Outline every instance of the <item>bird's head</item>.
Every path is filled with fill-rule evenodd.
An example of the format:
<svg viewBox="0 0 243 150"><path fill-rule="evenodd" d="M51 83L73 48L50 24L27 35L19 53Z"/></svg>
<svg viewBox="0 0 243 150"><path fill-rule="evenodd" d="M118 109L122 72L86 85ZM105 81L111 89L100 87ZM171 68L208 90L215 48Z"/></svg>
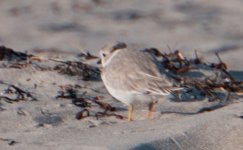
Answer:
<svg viewBox="0 0 243 150"><path fill-rule="evenodd" d="M102 67L105 67L109 62L114 55L117 51L118 50L124 49L128 47L127 46L125 43L121 42L111 42L113 43L109 43L103 46L100 50L100 55Z"/></svg>

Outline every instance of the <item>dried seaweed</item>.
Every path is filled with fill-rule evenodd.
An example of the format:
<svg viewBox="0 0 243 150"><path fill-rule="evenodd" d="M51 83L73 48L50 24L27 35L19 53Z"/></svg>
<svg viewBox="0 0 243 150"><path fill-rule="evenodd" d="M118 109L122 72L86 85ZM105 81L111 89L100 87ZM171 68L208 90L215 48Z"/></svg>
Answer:
<svg viewBox="0 0 243 150"><path fill-rule="evenodd" d="M90 106L94 105L94 104L99 106L103 111L104 112L96 112L95 115L96 118L107 116L114 116L117 118L122 119L124 118L120 115L113 113L109 113L117 110L109 104L104 102L100 101L100 97L95 96L97 97L89 96L88 97L87 92L84 92L80 95L76 94L78 93L77 88L76 86L68 85L66 86L61 86L61 90L59 92L58 90L58 95L55 97L58 99L60 98L71 99L73 104L78 107L82 108L82 110L76 114L76 119L80 120L81 119L91 116L91 114L90 112L92 107Z"/></svg>
<svg viewBox="0 0 243 150"><path fill-rule="evenodd" d="M148 52L154 55L159 58L162 57L161 62L162 66L170 72L169 76L181 84L179 85L187 88L186 94L188 94L196 99L198 97L191 91L198 91L197 94L200 93L204 98L208 98L209 101L219 100L222 101L229 100L231 94L235 94L240 95L243 93L243 81L236 81L227 70L227 65L223 62L218 53L215 54L219 61L218 63L208 63L204 62L198 55L196 50L195 53L195 58L191 59L187 59L179 50L169 53L161 53L158 49L152 48L150 49L145 49L144 51ZM205 76L201 79L189 77L185 77L182 75L191 71L192 70L201 69L206 68L210 70L214 73L213 77L211 76ZM222 95L223 92L224 98L221 98L220 94Z"/></svg>
<svg viewBox="0 0 243 150"><path fill-rule="evenodd" d="M0 96L0 100L4 100L5 102L10 103L16 102L29 100L32 101L37 101L37 98L36 98L29 92L21 89L21 88L11 84L2 83L0 84L4 84L8 86L7 89L6 89L2 92Z"/></svg>
<svg viewBox="0 0 243 150"><path fill-rule="evenodd" d="M88 52L86 53L81 53L77 56L79 57L87 59L86 60L96 59L100 58L96 56L91 54Z"/></svg>
<svg viewBox="0 0 243 150"><path fill-rule="evenodd" d="M33 56L34 55L29 55L26 53L21 52L17 52L10 48L8 48L4 46L0 46L0 60L3 61L3 60L8 61L25 61L29 58Z"/></svg>
<svg viewBox="0 0 243 150"><path fill-rule="evenodd" d="M0 65L1 68L15 68L20 69L25 68L29 66L32 66L32 61L41 61L41 59L33 55L29 54L26 51L25 53L21 52L14 51L13 49L5 47L6 46L0 46L0 61L2 61ZM36 67L38 67L37 65Z"/></svg>
<svg viewBox="0 0 243 150"><path fill-rule="evenodd" d="M98 67L93 66L86 64L82 62L76 61L57 61L62 63L57 65L54 68L54 70L58 71L59 73L68 75L73 76L78 76L82 78L82 80L100 80L100 71ZM55 59L54 61L56 61Z"/></svg>
<svg viewBox="0 0 243 150"><path fill-rule="evenodd" d="M81 120L82 119L90 116L90 111L89 110L85 108L86 109L83 109L76 114L76 118L77 120ZM86 116L85 114L86 112Z"/></svg>
<svg viewBox="0 0 243 150"><path fill-rule="evenodd" d="M12 146L16 144L17 143L19 142L16 141L11 139L1 138L0 137L0 141L7 142L8 145Z"/></svg>

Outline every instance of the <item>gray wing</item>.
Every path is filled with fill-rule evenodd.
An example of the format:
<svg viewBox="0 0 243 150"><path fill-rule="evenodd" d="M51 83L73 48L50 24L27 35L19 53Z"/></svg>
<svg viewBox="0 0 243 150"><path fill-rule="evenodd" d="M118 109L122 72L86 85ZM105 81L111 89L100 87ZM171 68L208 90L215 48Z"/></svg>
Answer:
<svg viewBox="0 0 243 150"><path fill-rule="evenodd" d="M105 69L106 73L108 70L110 73L106 75L106 80L109 80L110 85L108 86L111 86L115 88L127 91L131 91L138 94L142 94L147 93L153 95L167 95L172 91L178 90L182 88L175 87L171 87L173 86L167 78L165 74L161 74L161 69L159 65L158 61L149 54L144 52L124 50L115 58L114 59L110 65L106 68Z"/></svg>

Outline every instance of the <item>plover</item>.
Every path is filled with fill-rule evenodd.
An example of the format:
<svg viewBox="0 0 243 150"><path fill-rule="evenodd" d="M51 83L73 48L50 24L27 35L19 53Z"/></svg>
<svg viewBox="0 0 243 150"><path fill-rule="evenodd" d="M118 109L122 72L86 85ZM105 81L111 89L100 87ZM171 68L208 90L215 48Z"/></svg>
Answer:
<svg viewBox="0 0 243 150"><path fill-rule="evenodd" d="M100 53L102 67L101 72L101 77L105 86L110 94L115 98L120 101L128 105L128 120L131 121L133 120L133 114L134 106L136 102L140 102L147 103L149 107L148 109L147 118L151 118L152 113L154 106L155 101L158 97L168 95L172 92L176 90L182 89L178 87L173 87L171 82L168 79L163 68L155 57L147 52L132 50L128 49L125 43L117 42L107 44L101 48Z"/></svg>

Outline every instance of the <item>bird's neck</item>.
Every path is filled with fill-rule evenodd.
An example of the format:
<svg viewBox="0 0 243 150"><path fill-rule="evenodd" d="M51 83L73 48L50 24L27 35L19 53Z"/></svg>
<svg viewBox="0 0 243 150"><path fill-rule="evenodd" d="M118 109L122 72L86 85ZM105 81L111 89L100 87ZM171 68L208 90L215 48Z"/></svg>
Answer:
<svg viewBox="0 0 243 150"><path fill-rule="evenodd" d="M104 68L109 65L109 64L111 61L121 50L118 50L114 51L111 55L111 56L106 59L104 59L102 60L103 68Z"/></svg>

